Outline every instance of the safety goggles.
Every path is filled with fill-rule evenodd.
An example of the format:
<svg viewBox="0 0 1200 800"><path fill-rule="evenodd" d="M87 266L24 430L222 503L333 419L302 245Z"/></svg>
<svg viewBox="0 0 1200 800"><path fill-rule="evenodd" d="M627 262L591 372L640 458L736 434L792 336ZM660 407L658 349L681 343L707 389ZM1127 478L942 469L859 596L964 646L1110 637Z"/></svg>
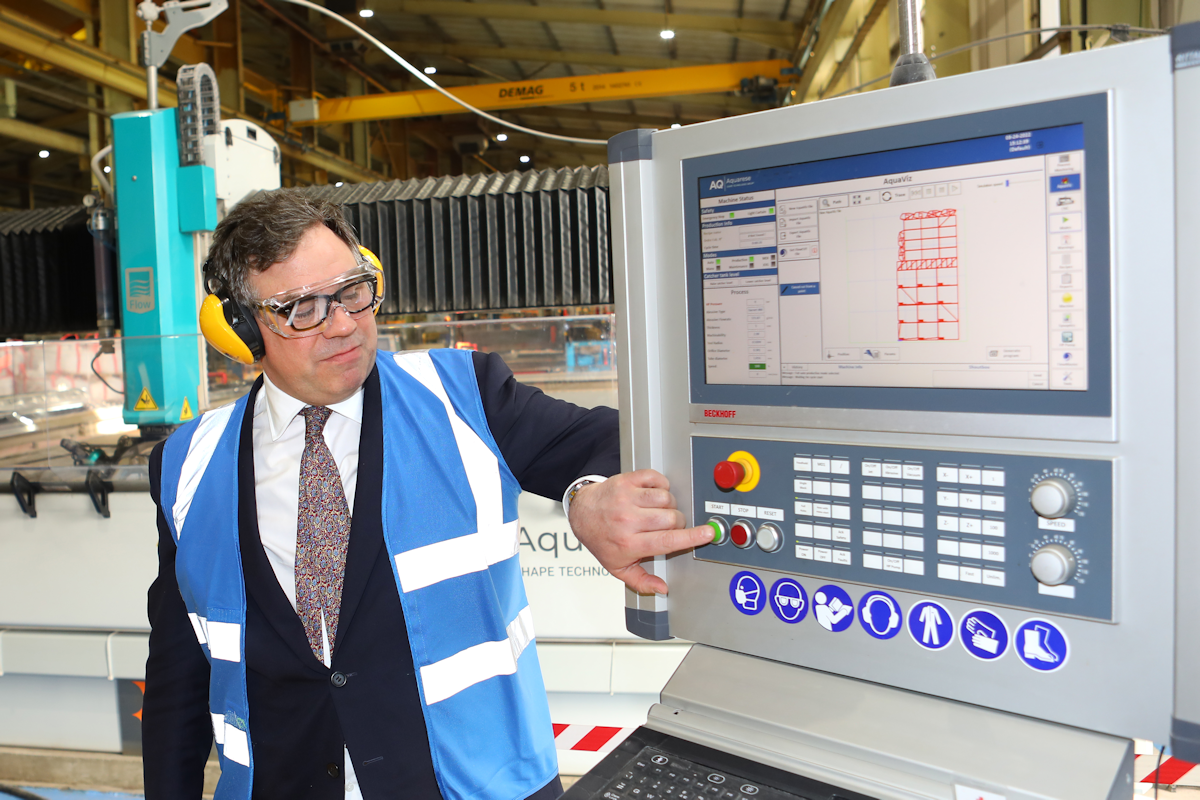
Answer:
<svg viewBox="0 0 1200 800"><path fill-rule="evenodd" d="M330 317L336 307L341 307L354 319L376 307L380 301L377 293L379 274L369 261L360 259L354 268L326 282L294 288L262 300L257 306L260 316L272 331L286 338L301 338L315 335L327 329Z"/></svg>

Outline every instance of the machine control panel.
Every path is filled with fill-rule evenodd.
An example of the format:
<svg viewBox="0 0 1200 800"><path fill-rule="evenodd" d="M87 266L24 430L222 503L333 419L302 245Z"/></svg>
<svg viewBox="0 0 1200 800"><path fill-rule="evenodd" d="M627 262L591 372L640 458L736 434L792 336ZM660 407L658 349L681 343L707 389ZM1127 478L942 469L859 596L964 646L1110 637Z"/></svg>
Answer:
<svg viewBox="0 0 1200 800"><path fill-rule="evenodd" d="M695 558L748 567L889 587L907 591L1101 620L1112 620L1112 467L1106 460L698 437L692 437L695 524L709 524L719 533L713 544L695 550Z"/></svg>

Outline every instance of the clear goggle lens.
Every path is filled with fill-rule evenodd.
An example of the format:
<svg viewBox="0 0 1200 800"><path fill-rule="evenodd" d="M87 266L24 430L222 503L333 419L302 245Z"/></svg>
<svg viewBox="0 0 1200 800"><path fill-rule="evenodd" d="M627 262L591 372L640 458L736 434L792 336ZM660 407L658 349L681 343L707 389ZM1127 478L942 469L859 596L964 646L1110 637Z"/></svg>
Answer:
<svg viewBox="0 0 1200 800"><path fill-rule="evenodd" d="M314 335L325 329L330 316L336 306L342 306L350 316L356 316L374 308L380 300L377 296L378 274L368 266L364 269L356 269L354 275L341 278L341 285L330 294L309 294L290 300L268 299L259 306L262 316L272 330L285 337L296 338Z"/></svg>

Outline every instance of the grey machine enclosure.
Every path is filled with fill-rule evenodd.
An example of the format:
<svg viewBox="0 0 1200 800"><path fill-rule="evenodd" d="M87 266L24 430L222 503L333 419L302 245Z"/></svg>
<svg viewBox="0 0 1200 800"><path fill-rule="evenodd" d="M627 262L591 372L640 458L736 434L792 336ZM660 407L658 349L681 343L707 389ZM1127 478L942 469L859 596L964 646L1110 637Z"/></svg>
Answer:
<svg viewBox="0 0 1200 800"><path fill-rule="evenodd" d="M630 344L620 366L623 468L663 471L691 525L717 517L776 527L776 549L712 545L649 563L671 586L669 598L627 595L629 629L649 639L677 637L697 642L648 715L647 729L660 735L875 798L1128 798L1133 789L1133 736L1171 745L1177 757L1200 759L1200 645L1200 491L1200 445L1197 305L1200 295L1200 151L1200 26L1190 24L1161 37L1079 54L664 131L629 131L610 142L614 265L621 340ZM1027 132L1038 121L1083 126L1087 213L1088 391L1020 391L977 394L881 387L829 392L706 383L704 326L698 198L711 179L772 168L970 138L964 121L979 121L977 136ZM797 624L738 605L761 586L764 601L782 580L804 586L810 610L843 595L856 611L836 632L810 615ZM1030 573L1030 557L1056 542L1088 565L1064 588L1039 584ZM1058 522L1032 512L1030 491L1055 475L1088 497ZM713 483L713 465L738 451L755 455L763 475L756 487L723 494ZM949 614L956 627L947 647L923 646L904 617L930 602ZM1010 638L1000 657L981 657L967 620L997 620ZM881 591L892 600L888 636L870 632L862 607ZM1038 666L1037 626L1061 633L1058 664ZM976 535L990 521L997 562L974 564ZM990 503L996 514L941 506L949 496ZM875 502L891 469L905 503ZM613 771L636 753L626 748L600 766ZM842 484L837 497L812 496L815 487ZM843 560L813 561L814 546ZM981 566L1000 578L976 583Z"/></svg>

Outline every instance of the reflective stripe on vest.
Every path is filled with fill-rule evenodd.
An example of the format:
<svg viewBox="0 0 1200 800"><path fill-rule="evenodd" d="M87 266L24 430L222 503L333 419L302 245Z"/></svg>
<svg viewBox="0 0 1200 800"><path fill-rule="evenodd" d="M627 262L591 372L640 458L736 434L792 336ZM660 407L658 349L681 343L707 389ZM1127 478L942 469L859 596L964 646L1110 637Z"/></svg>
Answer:
<svg viewBox="0 0 1200 800"><path fill-rule="evenodd" d="M384 448L382 515L384 534L406 619L436 776L445 800L517 800L536 792L558 773L552 729L536 653L533 628L518 561L517 485L488 429L469 352L440 350L376 356L382 395ZM210 412L176 432L164 450L161 500L178 547L177 574L190 621L213 667L209 710L223 763L217 800L250 798L252 753L243 661L245 602L236 517L238 439L244 414L253 413L245 399Z"/></svg>

